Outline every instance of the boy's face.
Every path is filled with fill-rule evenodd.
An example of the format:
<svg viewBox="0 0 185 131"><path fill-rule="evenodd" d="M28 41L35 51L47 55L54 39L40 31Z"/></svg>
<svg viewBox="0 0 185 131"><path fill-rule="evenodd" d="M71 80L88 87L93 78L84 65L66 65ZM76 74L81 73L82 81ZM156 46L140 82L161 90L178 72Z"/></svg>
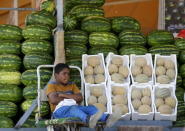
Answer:
<svg viewBox="0 0 185 131"><path fill-rule="evenodd" d="M55 75L56 81L62 84L67 84L70 78L70 70L68 68L64 68L63 70L58 73L55 73Z"/></svg>

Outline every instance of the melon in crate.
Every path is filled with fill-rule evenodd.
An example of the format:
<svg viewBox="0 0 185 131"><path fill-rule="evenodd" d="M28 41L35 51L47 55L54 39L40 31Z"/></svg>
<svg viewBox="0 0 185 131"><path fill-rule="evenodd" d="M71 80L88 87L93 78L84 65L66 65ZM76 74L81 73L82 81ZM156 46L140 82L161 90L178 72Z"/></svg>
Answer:
<svg viewBox="0 0 185 131"><path fill-rule="evenodd" d="M104 80L106 79L105 76L106 75L105 72L105 67L102 55L100 58L100 55L91 55L93 56L89 55L90 56L86 55L84 56L83 57L83 71L85 79L86 84L87 83L94 84L99 84L106 81Z"/></svg>
<svg viewBox="0 0 185 131"><path fill-rule="evenodd" d="M153 69L152 58L151 54L148 54L144 55L131 55L131 77L133 82L136 83L140 84L141 83L146 83L153 84Z"/></svg>
<svg viewBox="0 0 185 131"><path fill-rule="evenodd" d="M155 71L156 83L161 84L169 84L176 83L177 72L176 69L177 71L176 67L177 69L176 60L176 56L172 55L173 56L164 56L156 55L155 60Z"/></svg>

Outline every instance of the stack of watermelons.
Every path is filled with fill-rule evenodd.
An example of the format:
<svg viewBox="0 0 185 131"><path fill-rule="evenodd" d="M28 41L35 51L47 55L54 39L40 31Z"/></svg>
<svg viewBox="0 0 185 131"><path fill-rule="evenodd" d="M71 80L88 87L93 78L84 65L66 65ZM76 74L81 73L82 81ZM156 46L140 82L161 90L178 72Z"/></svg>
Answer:
<svg viewBox="0 0 185 131"><path fill-rule="evenodd" d="M17 114L18 110L18 108L17 104L21 101L22 97L22 90L19 86L21 83L21 79L20 81L21 75L20 70L22 63L22 61L20 57L20 53L22 36L22 29L16 26L10 25L0 25L0 128L10 128L14 126L14 124L13 120Z"/></svg>
<svg viewBox="0 0 185 131"><path fill-rule="evenodd" d="M178 58L179 52L179 50L175 44L174 37L172 33L164 30L155 30L157 31L153 31L148 34L147 39L148 41L147 42L150 47L149 52L153 54L153 55L155 54L168 55L172 54L176 54Z"/></svg>
<svg viewBox="0 0 185 131"><path fill-rule="evenodd" d="M24 54L23 63L25 71L22 73L21 80L25 87L23 90L23 96L25 99L21 105L21 108L24 112L29 109L29 108L32 104L33 100L37 97L37 72L36 70L39 65L53 64L54 59L53 54L53 40L52 31L56 26L56 19L53 15L54 8L53 7L53 2L49 1L47 1L43 3L45 6L42 5L43 10L35 12L34 12L30 14L26 17L26 27L24 28L22 33L25 40L22 44L22 53ZM43 88L47 83L51 77L52 73L52 69L46 68L48 69L41 69L40 73L41 77L41 88ZM41 115L44 116L48 114L50 110L48 102L42 102L41 105ZM32 127L36 126L32 123L35 123L34 116L38 109L34 109L36 110L32 113L32 115L23 126L24 127ZM48 6L47 5L48 2L50 3ZM50 4L51 8L48 7Z"/></svg>
<svg viewBox="0 0 185 131"><path fill-rule="evenodd" d="M177 83L176 94L178 101L177 116L177 120L178 121L174 122L174 126L179 127L184 127L185 125L185 104L184 100L185 86L185 51L184 53L185 45L185 39L181 38L177 38L179 39L175 39L175 44L179 51L178 64L179 68L178 73L179 73L177 79Z"/></svg>

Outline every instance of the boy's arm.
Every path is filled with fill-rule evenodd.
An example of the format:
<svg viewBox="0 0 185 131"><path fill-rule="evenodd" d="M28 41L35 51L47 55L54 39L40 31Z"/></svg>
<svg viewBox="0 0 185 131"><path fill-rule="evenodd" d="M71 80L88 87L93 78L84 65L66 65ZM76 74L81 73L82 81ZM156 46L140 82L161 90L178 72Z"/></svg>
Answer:
<svg viewBox="0 0 185 131"><path fill-rule="evenodd" d="M62 94L64 93L57 95L61 98L74 99L77 103L81 103L83 99L82 94L81 93L71 94Z"/></svg>
<svg viewBox="0 0 185 131"><path fill-rule="evenodd" d="M52 92L48 94L49 101L53 104L56 105L65 98L59 95L62 95L57 93L57 92Z"/></svg>

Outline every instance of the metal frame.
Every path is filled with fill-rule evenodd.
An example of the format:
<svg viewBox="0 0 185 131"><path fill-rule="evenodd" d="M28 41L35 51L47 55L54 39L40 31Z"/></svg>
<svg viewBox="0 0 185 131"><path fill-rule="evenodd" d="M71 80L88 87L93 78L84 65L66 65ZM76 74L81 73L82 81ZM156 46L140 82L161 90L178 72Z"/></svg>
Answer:
<svg viewBox="0 0 185 131"><path fill-rule="evenodd" d="M33 11L38 10L35 8L0 8L0 10L11 10L24 11L28 10Z"/></svg>
<svg viewBox="0 0 185 131"><path fill-rule="evenodd" d="M159 0L159 4L158 15L158 29L165 29L165 0Z"/></svg>

